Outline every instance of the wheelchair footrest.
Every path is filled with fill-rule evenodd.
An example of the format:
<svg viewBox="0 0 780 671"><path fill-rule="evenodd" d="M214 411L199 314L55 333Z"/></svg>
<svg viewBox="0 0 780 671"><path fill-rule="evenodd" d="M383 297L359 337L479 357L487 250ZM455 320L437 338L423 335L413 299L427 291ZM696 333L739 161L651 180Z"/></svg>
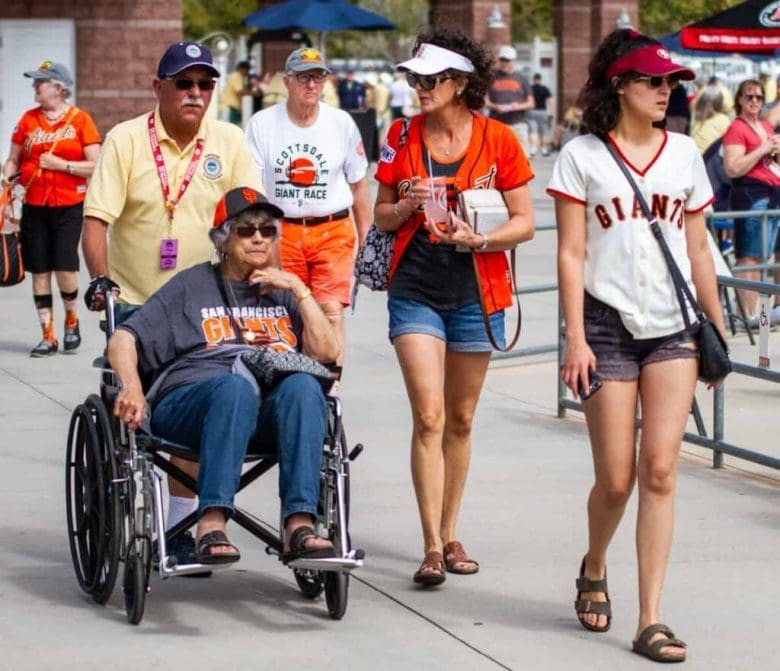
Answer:
<svg viewBox="0 0 780 671"><path fill-rule="evenodd" d="M171 577L216 571L234 567L236 563L220 564L204 564L200 563L186 564L176 564L170 567L165 566L165 562L161 562L158 569L161 577L164 579Z"/></svg>
<svg viewBox="0 0 780 671"><path fill-rule="evenodd" d="M291 561L286 565L293 569L301 569L323 571L339 571L348 572L362 566L365 554L363 550L357 550L350 551L345 557L310 559L302 558Z"/></svg>

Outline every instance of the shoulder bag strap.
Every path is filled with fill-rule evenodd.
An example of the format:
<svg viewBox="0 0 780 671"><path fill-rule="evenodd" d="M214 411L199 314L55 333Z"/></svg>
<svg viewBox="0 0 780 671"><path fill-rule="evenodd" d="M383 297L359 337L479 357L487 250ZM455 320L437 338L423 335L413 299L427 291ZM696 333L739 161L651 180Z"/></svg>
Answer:
<svg viewBox="0 0 780 671"><path fill-rule="evenodd" d="M55 133L55 137L47 153L53 154L55 148L61 139L67 126L79 110L76 106L71 106L62 126ZM34 180L41 174L42 170L39 165L36 169L24 188L25 192L27 191Z"/></svg>
<svg viewBox="0 0 780 671"><path fill-rule="evenodd" d="M659 244L670 271L686 329L691 327L690 319L685 301L686 297L693 309L697 319L701 323L706 322L706 317L695 299L676 262L667 244L657 220L653 215L643 195L625 164L607 138L601 137L607 149L625 176L636 196L643 213L649 224L652 232Z"/></svg>
<svg viewBox="0 0 780 671"><path fill-rule="evenodd" d="M472 254L483 321L489 341L494 349L501 352L508 352L514 347L518 340L521 332L522 314L516 287L516 251L513 247L510 254L510 268L511 288L517 309L517 325L513 336L506 348L499 347L494 336L487 311L485 303L480 274L477 259L477 252L471 252Z"/></svg>

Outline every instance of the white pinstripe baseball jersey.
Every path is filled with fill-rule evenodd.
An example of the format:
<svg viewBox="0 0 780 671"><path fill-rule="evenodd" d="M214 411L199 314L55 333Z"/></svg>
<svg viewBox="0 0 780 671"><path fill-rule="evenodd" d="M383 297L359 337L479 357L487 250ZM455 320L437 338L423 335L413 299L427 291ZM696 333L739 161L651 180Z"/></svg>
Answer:
<svg viewBox="0 0 780 671"><path fill-rule="evenodd" d="M627 330L637 339L660 337L683 330L684 324L668 268L629 183L601 140L593 134L576 137L564 146L555 164L547 191L550 195L579 202L586 207L586 245L584 279L585 291L618 311ZM714 200L701 155L690 137L667 132L661 148L646 168L640 170L623 157L658 221L670 248L684 276L694 292L685 236L685 214L701 211Z"/></svg>

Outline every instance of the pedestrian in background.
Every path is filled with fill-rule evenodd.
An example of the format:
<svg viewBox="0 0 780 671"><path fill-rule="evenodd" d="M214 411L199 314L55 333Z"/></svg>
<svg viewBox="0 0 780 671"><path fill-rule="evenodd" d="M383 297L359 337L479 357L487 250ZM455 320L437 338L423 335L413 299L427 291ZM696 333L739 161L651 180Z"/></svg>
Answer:
<svg viewBox="0 0 780 671"><path fill-rule="evenodd" d="M19 172L18 180L25 190L21 222L21 245L26 270L32 273L33 297L43 337L30 353L31 357L44 357L56 354L59 347L53 316L52 272L55 276L65 310L63 348L64 353L73 353L80 346L81 340L77 308L79 257L78 246L82 230L83 208L87 179L92 174L100 149L100 136L90 115L69 103L74 85L73 77L67 67L60 63L45 60L39 69L23 73L25 77L32 78L37 106L25 112L17 124L11 139L11 150L1 172L4 186Z"/></svg>
<svg viewBox="0 0 780 671"><path fill-rule="evenodd" d="M530 84L524 76L515 71L517 54L515 49L510 46L502 46L499 51L498 58L498 66L493 75L493 81L486 97L485 106L490 112L491 117L510 126L519 140L526 154L532 156L529 135L529 127L526 115L526 111L534 108L534 99Z"/></svg>
<svg viewBox="0 0 780 671"><path fill-rule="evenodd" d="M666 115L666 128L668 131L687 134L691 118L691 114L687 91L684 86L680 85L672 89L669 99Z"/></svg>
<svg viewBox="0 0 780 671"><path fill-rule="evenodd" d="M406 81L405 73L398 71L394 73L394 79L390 86L390 105L392 120L400 119L405 116L405 110L412 106L413 102L413 90Z"/></svg>
<svg viewBox="0 0 780 671"><path fill-rule="evenodd" d="M219 103L221 109L225 115L225 120L238 126L242 126L242 101L244 96L252 94L248 79L250 68L250 63L246 60L242 60L237 63L234 69L228 76L222 91Z"/></svg>
<svg viewBox="0 0 780 671"><path fill-rule="evenodd" d="M535 156L538 150L542 156L549 156L549 130L552 106L554 102L552 94L548 87L542 84L542 75L538 73L533 76L532 93L534 100L534 108L527 111L530 134L531 156Z"/></svg>
<svg viewBox="0 0 780 671"><path fill-rule="evenodd" d="M361 82L355 79L355 71L351 69L346 71L344 78L340 79L337 86L337 90L341 109L349 111L364 109L366 94L365 88Z"/></svg>
<svg viewBox="0 0 780 671"><path fill-rule="evenodd" d="M721 139L731 122L729 118L723 111L723 96L717 89L705 92L696 100L690 134L699 150L702 154L716 141Z"/></svg>
<svg viewBox="0 0 780 671"><path fill-rule="evenodd" d="M505 250L533 237L534 223L530 192L527 183L534 177L520 144L508 126L480 114L491 78L492 57L486 49L462 33L439 29L417 37L412 59L398 65L419 95L422 114L393 124L382 149L376 175L379 184L374 213L378 229L397 232L390 272L388 294L389 334L402 370L412 412L411 471L422 526L424 559L412 579L425 586L441 584L449 573L474 574L480 565L466 553L455 532L470 462L472 422L493 349L483 321L483 311L498 344L504 346L504 310L513 303ZM476 232L456 215L456 191L477 187L502 191L508 210L508 221L488 234ZM437 203L438 219L426 215L425 208ZM441 189L447 204L434 197L434 189Z"/></svg>
<svg viewBox="0 0 780 671"><path fill-rule="evenodd" d="M603 633L611 627L612 615L607 582L607 551L636 481L639 498L636 532L640 613L632 647L636 653L659 662L680 662L686 658L685 644L660 620L660 600L673 536L676 475L682 439L697 381L697 353L692 334L686 329L668 265L636 200L635 192L605 144L610 142L647 197L672 254L705 313L722 333L724 325L703 211L714 199L701 156L690 138L656 127L663 119L671 89L682 80L694 80L694 72L672 61L660 43L631 30L617 30L606 37L592 58L584 94L584 125L591 133L574 138L561 149L547 190L555 199L558 234L558 267L560 298L566 325L566 346L561 377L575 395L581 395L592 448L595 478L588 502L588 549L580 565L575 610L584 629ZM642 430L637 451L637 400L641 406ZM600 389L594 386L595 374L604 382Z"/></svg>

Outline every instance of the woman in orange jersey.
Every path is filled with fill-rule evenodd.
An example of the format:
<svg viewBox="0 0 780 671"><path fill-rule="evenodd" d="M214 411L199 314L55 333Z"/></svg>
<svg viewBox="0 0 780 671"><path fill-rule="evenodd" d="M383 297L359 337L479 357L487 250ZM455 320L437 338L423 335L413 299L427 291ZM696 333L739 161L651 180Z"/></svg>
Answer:
<svg viewBox="0 0 780 671"><path fill-rule="evenodd" d="M78 289L77 272L79 268L78 246L82 224L82 211L87 179L91 174L100 149L100 136L90 116L68 102L74 82L69 70L63 64L46 61L36 70L25 72L25 76L32 78L38 106L24 113L13 132L10 154L2 169L2 181L7 184L15 175L26 191L21 223L21 239L23 256L26 268L33 276L33 295L43 335L42 341L31 350L32 357L43 357L55 354L59 348L54 325L51 274L55 274L65 310L63 349L65 353L73 353L81 343L76 305Z"/></svg>
<svg viewBox="0 0 780 671"><path fill-rule="evenodd" d="M397 232L388 291L389 333L403 372L413 417L412 446L412 474L423 530L424 560L414 575L414 582L428 586L443 583L447 573L476 574L479 564L468 556L456 536L456 525L470 459L472 421L493 349L483 322L483 305L496 340L504 344L504 310L512 300L505 250L533 237L532 203L527 183L533 176L527 160L510 127L479 115L490 82L492 58L487 51L462 33L438 30L419 36L411 59L398 66L418 95L422 113L408 122L399 120L390 128L376 174L379 186L375 209L376 224L381 230ZM487 236L475 232L454 214L456 192L476 187L502 190L509 212L508 221ZM434 199L439 184L446 184L446 201Z"/></svg>

